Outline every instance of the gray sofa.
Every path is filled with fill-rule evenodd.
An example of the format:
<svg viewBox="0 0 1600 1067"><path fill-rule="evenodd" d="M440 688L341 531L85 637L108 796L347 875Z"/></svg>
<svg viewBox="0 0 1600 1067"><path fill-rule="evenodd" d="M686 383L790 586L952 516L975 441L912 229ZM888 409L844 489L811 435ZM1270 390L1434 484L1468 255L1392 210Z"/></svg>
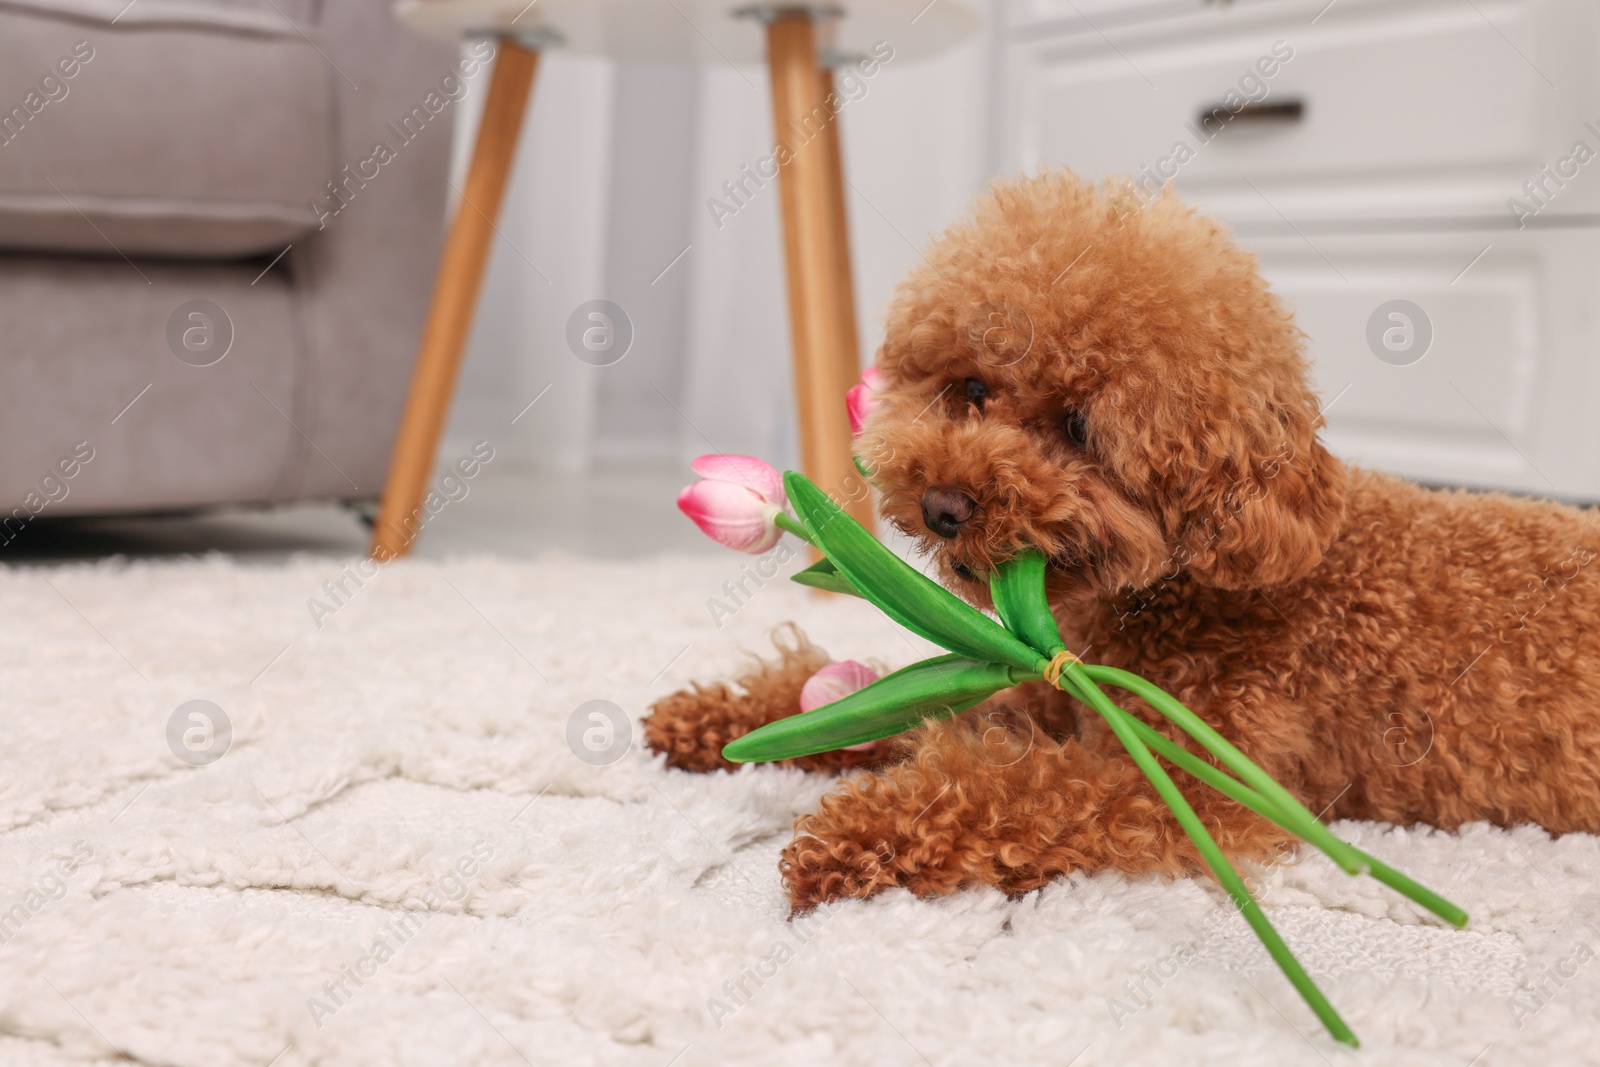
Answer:
<svg viewBox="0 0 1600 1067"><path fill-rule="evenodd" d="M445 210L452 119L463 95L486 90L484 76L459 81L456 51L417 39L392 22L387 0L0 0L0 541L10 541L35 516L178 510L225 504L373 498L380 491L427 301Z"/></svg>

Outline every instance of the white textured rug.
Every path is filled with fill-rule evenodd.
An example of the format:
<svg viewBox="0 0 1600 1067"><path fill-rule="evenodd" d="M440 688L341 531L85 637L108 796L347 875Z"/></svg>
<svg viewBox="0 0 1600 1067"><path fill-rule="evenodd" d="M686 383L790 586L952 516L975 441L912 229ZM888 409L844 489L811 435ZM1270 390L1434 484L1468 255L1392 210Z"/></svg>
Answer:
<svg viewBox="0 0 1600 1067"><path fill-rule="evenodd" d="M732 668L772 624L797 615L831 652L904 663L923 651L863 603L821 600L774 580L716 629L706 603L746 566L731 555L643 566L584 562L393 564L336 604L323 588L346 564L313 558L271 568L220 561L0 571L3 731L0 786L0 1064L111 1061L190 1065L411 1064L1050 1064L1562 1064L1600 1061L1600 965L1593 962L1600 841L1474 826L1458 837L1343 823L1338 832L1452 896L1474 916L1468 932L1445 929L1372 881L1346 878L1318 856L1259 875L1269 914L1366 1043L1353 1054L1326 1037L1214 886L1078 876L1016 901L982 890L927 904L898 893L827 909L803 929L784 923L775 861L793 820L830 782L768 767L709 777L667 772L638 748L601 767L582 762L567 744L568 718L585 701L611 700L636 720L655 694ZM174 708L195 698L215 702L231 720L232 747L207 767L180 763L166 739ZM204 755L204 722L182 718L178 732ZM313 622L309 597L335 610Z"/></svg>

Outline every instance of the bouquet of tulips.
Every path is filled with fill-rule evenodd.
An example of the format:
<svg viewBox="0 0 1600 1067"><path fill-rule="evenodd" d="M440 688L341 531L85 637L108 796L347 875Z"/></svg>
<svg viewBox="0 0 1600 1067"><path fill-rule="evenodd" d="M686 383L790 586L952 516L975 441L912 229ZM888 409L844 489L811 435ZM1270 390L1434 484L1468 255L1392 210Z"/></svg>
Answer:
<svg viewBox="0 0 1600 1067"><path fill-rule="evenodd" d="M876 679L853 663L825 668L806 688L837 698L810 711L768 724L727 744L722 754L735 762L771 761L857 746L912 729L925 719L951 717L1018 683L1042 678L1098 712L1174 814L1207 865L1286 976L1336 1040L1356 1046L1356 1037L1295 958L1159 760L1166 761L1321 850L1348 874L1369 874L1457 927L1465 926L1468 917L1459 907L1334 835L1291 794L1182 703L1146 679L1121 669L1084 663L1066 649L1045 597L1045 557L1033 549L997 567L990 582L999 622L965 603L894 554L803 475L792 471L782 475L760 460L742 456L705 456L693 465L702 478L679 496L679 507L719 543L748 552L764 552L789 531L819 549L823 560L792 576L800 584L865 598L908 629L950 651ZM1120 708L1101 690L1101 684L1136 694L1218 761L1218 767Z"/></svg>

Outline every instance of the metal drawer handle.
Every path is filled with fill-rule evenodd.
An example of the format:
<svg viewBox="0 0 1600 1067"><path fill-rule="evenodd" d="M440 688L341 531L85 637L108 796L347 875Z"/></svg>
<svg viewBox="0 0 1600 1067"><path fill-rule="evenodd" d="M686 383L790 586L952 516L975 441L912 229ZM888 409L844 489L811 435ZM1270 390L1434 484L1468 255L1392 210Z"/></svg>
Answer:
<svg viewBox="0 0 1600 1067"><path fill-rule="evenodd" d="M1295 98L1276 102L1251 103L1236 111L1230 111L1226 105L1222 104L1201 108L1196 121L1198 126L1214 132L1232 123L1248 123L1252 125L1263 125L1300 122L1305 116L1306 106L1302 99Z"/></svg>

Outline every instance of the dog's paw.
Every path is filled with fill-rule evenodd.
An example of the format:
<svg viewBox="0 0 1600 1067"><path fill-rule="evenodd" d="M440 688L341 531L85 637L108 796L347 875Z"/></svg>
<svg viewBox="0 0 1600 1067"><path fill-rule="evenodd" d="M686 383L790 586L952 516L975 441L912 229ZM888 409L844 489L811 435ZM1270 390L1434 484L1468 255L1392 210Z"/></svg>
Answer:
<svg viewBox="0 0 1600 1067"><path fill-rule="evenodd" d="M667 766L690 771L705 772L720 769L732 769L735 765L721 756L722 747L734 736L732 731L740 716L740 696L721 684L707 686L697 685L673 693L657 701L643 722L646 743L650 750L665 755Z"/></svg>
<svg viewBox="0 0 1600 1067"><path fill-rule="evenodd" d="M893 848L884 842L873 848L851 840L825 840L811 835L795 838L784 850L780 864L792 912L796 914L802 913L822 903L849 898L864 898L900 884Z"/></svg>
<svg viewBox="0 0 1600 1067"><path fill-rule="evenodd" d="M953 791L948 780L939 782L901 762L882 771L841 783L840 788L823 799L817 812L797 819L795 838L785 849L779 862L793 912L802 912L820 903L849 898L865 898L889 888L902 887L922 897L950 893L971 879L972 871L961 860L961 829L951 823L946 810Z"/></svg>
<svg viewBox="0 0 1600 1067"><path fill-rule="evenodd" d="M697 772L736 769L739 765L722 757L724 745L769 722L800 712L797 691L792 707L786 707L769 693L760 698L734 691L724 684L697 685L662 698L653 705L651 713L643 722L646 743L651 751L665 754L667 767ZM894 753L893 740L883 740L862 751L839 750L777 762L813 772L832 773L881 763Z"/></svg>
<svg viewBox="0 0 1600 1067"><path fill-rule="evenodd" d="M778 655L774 660L759 660L730 683L696 684L657 700L643 723L646 743L651 750L665 755L668 767L699 772L734 769L739 765L722 758L724 745L764 725L800 713L800 692L806 681L830 661L823 650L809 643L796 626L779 627L771 636ZM866 750L829 752L782 762L810 771L833 772L880 763L894 752L893 742L885 740Z"/></svg>
<svg viewBox="0 0 1600 1067"><path fill-rule="evenodd" d="M775 629L771 638L778 654L775 660L758 660L729 683L695 684L656 701L643 723L646 743L652 751L663 753L669 767L702 772L737 767L720 755L725 744L771 721L799 713L799 693L806 680L829 661L825 652L807 640L796 626L790 625Z"/></svg>

